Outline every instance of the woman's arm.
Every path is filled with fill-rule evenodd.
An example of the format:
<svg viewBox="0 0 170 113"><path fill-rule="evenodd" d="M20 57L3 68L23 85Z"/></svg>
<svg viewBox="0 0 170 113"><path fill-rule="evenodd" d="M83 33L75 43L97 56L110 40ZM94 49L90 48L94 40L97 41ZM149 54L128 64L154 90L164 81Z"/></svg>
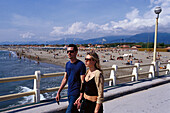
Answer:
<svg viewBox="0 0 170 113"><path fill-rule="evenodd" d="M95 80L98 93L97 102L95 103L99 103L99 104L103 102L104 98L104 92L103 94L104 90L103 92L104 88L104 78L101 72L99 71L98 71L95 76Z"/></svg>
<svg viewBox="0 0 170 113"><path fill-rule="evenodd" d="M94 113L98 113L98 112L100 108L101 104L99 104L97 103L95 108Z"/></svg>
<svg viewBox="0 0 170 113"><path fill-rule="evenodd" d="M104 90L103 92L104 88L104 78L101 72L99 71L98 71L95 76L95 80L97 88L98 94L96 105L95 110L94 112L97 113L99 111L100 107L103 102L104 98L103 94Z"/></svg>
<svg viewBox="0 0 170 113"><path fill-rule="evenodd" d="M79 98L75 101L74 105L76 106L77 104L77 109L79 109L81 105L81 101L83 97L83 93L80 93L80 94Z"/></svg>

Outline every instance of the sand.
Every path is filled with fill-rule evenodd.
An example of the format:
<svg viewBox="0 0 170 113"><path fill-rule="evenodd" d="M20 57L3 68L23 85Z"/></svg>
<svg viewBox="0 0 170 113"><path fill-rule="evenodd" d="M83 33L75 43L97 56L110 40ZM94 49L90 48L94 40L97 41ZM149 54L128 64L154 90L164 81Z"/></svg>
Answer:
<svg viewBox="0 0 170 113"><path fill-rule="evenodd" d="M99 55L101 67L104 68L111 67L112 65L125 66L129 57L124 57L124 59L122 60L117 60L117 57L123 56L125 54L133 54L133 57L131 57L132 61L132 64L139 62L141 62L141 64L150 64L152 61L153 52L135 51L118 51L120 52L114 51L97 51L95 52ZM29 48L6 48L8 50L14 51L20 55L22 55L21 58L28 57L26 58L37 60L37 62L42 62L54 64L59 65L63 67L65 67L66 62L70 61L69 60L67 56L66 50L54 50L56 51L50 50L35 49ZM162 62L168 62L169 59L170 61L170 52L159 52L160 57L159 61ZM85 62L85 59L84 61L86 54L90 51L79 50L77 57L79 59ZM123 71L120 71L120 74L129 74L133 71L131 70L127 69ZM143 71L148 71L149 69L149 67L144 67L139 70ZM105 76L108 77L110 73L110 71L109 71L105 73ZM110 60L110 55L112 55L112 59L114 59L115 60ZM4 48L0 48L3 49L5 49Z"/></svg>

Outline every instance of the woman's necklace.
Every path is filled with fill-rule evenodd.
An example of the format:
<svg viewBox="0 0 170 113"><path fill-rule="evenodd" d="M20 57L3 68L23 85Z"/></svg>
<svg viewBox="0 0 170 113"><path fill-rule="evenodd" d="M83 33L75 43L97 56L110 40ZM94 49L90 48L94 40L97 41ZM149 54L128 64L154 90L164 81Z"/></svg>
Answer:
<svg viewBox="0 0 170 113"><path fill-rule="evenodd" d="M87 80L88 78L88 82L90 78L90 75L89 73Z"/></svg>
<svg viewBox="0 0 170 113"><path fill-rule="evenodd" d="M91 72L89 72L87 78L89 82L89 78L90 79L93 74L94 76L95 71Z"/></svg>

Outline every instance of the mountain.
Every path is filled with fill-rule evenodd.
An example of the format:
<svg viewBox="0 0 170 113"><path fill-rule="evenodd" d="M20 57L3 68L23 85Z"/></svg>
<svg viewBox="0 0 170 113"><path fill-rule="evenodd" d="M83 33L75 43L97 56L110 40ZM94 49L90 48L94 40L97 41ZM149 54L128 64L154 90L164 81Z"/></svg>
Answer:
<svg viewBox="0 0 170 113"><path fill-rule="evenodd" d="M20 45L33 44L45 44L47 42L41 41L27 41L29 42L23 41L17 41L11 42L5 41L7 42L0 42L0 45L18 45L22 44Z"/></svg>
<svg viewBox="0 0 170 113"><path fill-rule="evenodd" d="M137 34L126 39L126 42L154 42L154 38L155 34L153 33L140 33L142 34ZM157 41L158 43L162 43L169 44L170 42L170 33L161 33L159 32L157 36Z"/></svg>
<svg viewBox="0 0 170 113"><path fill-rule="evenodd" d="M77 44L90 44L88 43L95 44L100 44L104 43L102 44L109 43L119 43L134 42L134 43L143 42L147 43L148 42L154 42L154 33L141 33L139 34L134 35L130 36L129 35L115 36L108 36L96 38L90 39L88 39L84 40L86 39L76 38L69 38L57 40L51 41L38 41L22 42L0 42L0 45L9 44L53 44L51 45L60 44L58 45L64 44L68 44L72 43ZM161 43L170 44L170 33L160 33L159 31L157 39L158 44L159 43Z"/></svg>
<svg viewBox="0 0 170 113"><path fill-rule="evenodd" d="M65 38L67 39L63 39L52 41L48 41L45 43L50 44L61 44L59 45L64 44L68 44L72 43L77 44L77 43L82 41L83 42L85 40L78 38Z"/></svg>
<svg viewBox="0 0 170 113"><path fill-rule="evenodd" d="M153 42L154 44L154 34L155 36L154 32L150 33L142 33L130 36L124 36L126 35L118 36L109 36L103 37L92 39L84 40L76 43L81 44L89 44L87 43L95 44L110 43L124 43L131 42L135 43L142 42L148 43L146 42ZM159 32L157 36L157 42L160 43L170 44L170 33L161 33ZM105 41L102 42L103 38Z"/></svg>
<svg viewBox="0 0 170 113"><path fill-rule="evenodd" d="M79 38L71 38L63 39L52 41L45 42L48 44L68 44L72 43L77 44L90 44L88 43L95 44L101 44L114 42L114 40L119 40L120 43L120 39L123 39L131 37L129 36L104 36L106 37L102 37L90 39L86 39L86 40Z"/></svg>
<svg viewBox="0 0 170 113"><path fill-rule="evenodd" d="M96 44L101 44L104 43L102 44L107 43L114 43L114 40L119 40L120 43L120 40L125 39L130 37L131 36L127 36L121 35L123 36L108 36L91 39L89 39L77 42L77 43L82 44L89 44L87 43Z"/></svg>

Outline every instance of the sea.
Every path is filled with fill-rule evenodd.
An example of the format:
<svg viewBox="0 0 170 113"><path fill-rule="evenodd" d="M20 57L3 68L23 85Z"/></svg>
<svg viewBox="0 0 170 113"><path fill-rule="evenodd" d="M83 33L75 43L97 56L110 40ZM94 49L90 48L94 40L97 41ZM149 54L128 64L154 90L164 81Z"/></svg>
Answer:
<svg viewBox="0 0 170 113"><path fill-rule="evenodd" d="M63 67L51 64L43 63L37 63L36 61L25 58L23 58L19 59L15 52L11 51L0 50L0 78L12 77L21 76L34 75L35 73L35 71L41 71L42 74L49 73L65 72L63 71L65 70ZM25 80L23 81L19 81L3 83L0 83L0 96L5 95L17 93L32 91L33 89L33 81L35 80ZM27 96L15 99L4 101L0 101L0 109L4 108L17 106L20 105L34 102L33 97L33 95L29 96ZM40 89L44 89L49 88L60 86L63 76L59 76L61 77L54 77L46 78L42 78L40 84ZM57 92L51 92L42 94L41 95L40 99L43 100L51 99L55 97ZM66 92L68 91L63 91L61 95L66 95Z"/></svg>

